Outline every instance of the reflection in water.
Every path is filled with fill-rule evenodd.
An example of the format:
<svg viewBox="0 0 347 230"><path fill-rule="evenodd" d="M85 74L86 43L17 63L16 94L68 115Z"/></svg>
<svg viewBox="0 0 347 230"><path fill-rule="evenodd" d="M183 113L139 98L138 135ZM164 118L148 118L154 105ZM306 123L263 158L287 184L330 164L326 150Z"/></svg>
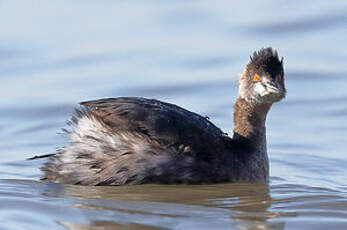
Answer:
<svg viewBox="0 0 347 230"><path fill-rule="evenodd" d="M62 223L60 224L70 230L121 230L165 230L169 228L166 228L156 227L137 224L120 224L108 221L94 221L88 225L78 224L66 223Z"/></svg>
<svg viewBox="0 0 347 230"><path fill-rule="evenodd" d="M270 189L273 195L271 199L268 186L264 184L247 184L189 185L147 185L112 187L99 187L64 185L49 183L41 183L22 181L0 181L11 190L1 189L0 193L26 197L30 195L36 198L30 204L31 213L35 216L38 211L44 206L46 216L57 216L56 210L65 210L59 214L60 224L71 229L94 229L98 226L115 226L120 225L125 228L132 226L136 229L144 226L150 229L225 229L225 226L240 229L284 229L288 222L295 229L301 229L311 225L316 229L325 229L329 221L338 221L347 218L347 201L344 197L345 193L330 189L317 187L301 186L280 182L277 178L275 183ZM16 185L21 184L21 190L11 191L12 185ZM12 204L5 201L1 203L5 208ZM340 225L335 225L337 229L343 229L343 221ZM88 221L81 221L81 216ZM27 205L21 201L21 205Z"/></svg>
<svg viewBox="0 0 347 230"><path fill-rule="evenodd" d="M283 216L280 212L268 211L273 202L270 195L269 186L265 184L236 184L230 186L234 187L230 189L229 197L227 197L220 199L215 199L211 201L219 207L230 208L235 212L232 216L237 222L240 229L284 229L284 222L275 220L277 216Z"/></svg>
<svg viewBox="0 0 347 230"><path fill-rule="evenodd" d="M283 216L278 212L269 212L272 202L269 192L268 184L253 184L241 183L239 184L196 185L145 185L113 187L93 187L66 185L63 188L56 196L77 198L78 201L75 207L86 209L109 211L118 212L117 216L126 215L125 222L143 224L154 224L160 222L156 218L173 218L177 221L189 222L189 219L205 218L210 219L224 219L223 223L232 226L236 226L241 229L284 229L284 222L274 220L279 216ZM147 223L141 219L145 216L155 216L153 223ZM210 223L215 221L209 220ZM55 189L53 191L59 191Z"/></svg>

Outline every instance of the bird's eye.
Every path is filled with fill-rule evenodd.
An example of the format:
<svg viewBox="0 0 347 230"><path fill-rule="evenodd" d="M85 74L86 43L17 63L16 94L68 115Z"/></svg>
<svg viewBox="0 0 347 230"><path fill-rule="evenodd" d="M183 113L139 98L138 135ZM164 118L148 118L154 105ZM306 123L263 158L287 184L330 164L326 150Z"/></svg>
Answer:
<svg viewBox="0 0 347 230"><path fill-rule="evenodd" d="M256 82L260 81L260 77L259 74L255 74L253 77L253 81Z"/></svg>
<svg viewBox="0 0 347 230"><path fill-rule="evenodd" d="M280 75L279 74L276 78L277 82L281 83L282 81L282 76Z"/></svg>

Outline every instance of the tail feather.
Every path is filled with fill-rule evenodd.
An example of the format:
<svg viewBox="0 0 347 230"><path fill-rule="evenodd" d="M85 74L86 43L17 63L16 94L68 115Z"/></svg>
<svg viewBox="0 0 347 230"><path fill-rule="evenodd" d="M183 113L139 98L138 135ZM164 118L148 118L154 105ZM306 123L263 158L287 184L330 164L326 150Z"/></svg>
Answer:
<svg viewBox="0 0 347 230"><path fill-rule="evenodd" d="M27 160L35 160L43 158L48 158L52 156L54 156L58 153L50 153L52 154L37 155L34 156L26 159Z"/></svg>

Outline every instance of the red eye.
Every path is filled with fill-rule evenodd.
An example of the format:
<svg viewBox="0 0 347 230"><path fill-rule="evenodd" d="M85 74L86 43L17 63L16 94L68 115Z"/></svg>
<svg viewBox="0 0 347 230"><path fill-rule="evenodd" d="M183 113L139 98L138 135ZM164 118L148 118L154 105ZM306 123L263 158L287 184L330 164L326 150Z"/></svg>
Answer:
<svg viewBox="0 0 347 230"><path fill-rule="evenodd" d="M279 75L277 77L277 82L281 83L282 81L282 77L283 76Z"/></svg>
<svg viewBox="0 0 347 230"><path fill-rule="evenodd" d="M253 78L254 83L255 82L258 82L260 80L260 76L257 74L255 74Z"/></svg>

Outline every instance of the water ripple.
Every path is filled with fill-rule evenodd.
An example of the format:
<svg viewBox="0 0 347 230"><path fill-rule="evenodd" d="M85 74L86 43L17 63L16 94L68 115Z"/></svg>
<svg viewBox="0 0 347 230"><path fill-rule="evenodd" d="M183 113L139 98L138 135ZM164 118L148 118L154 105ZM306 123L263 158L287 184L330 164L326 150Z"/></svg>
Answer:
<svg viewBox="0 0 347 230"><path fill-rule="evenodd" d="M337 12L335 13L329 12L329 14L322 14L311 17L298 18L294 20L288 21L283 21L276 23L270 23L263 25L252 26L247 32L255 33L260 34L277 34L294 33L292 34L299 33L310 33L316 30L325 30L343 26L347 25L347 12L343 11L344 12Z"/></svg>

